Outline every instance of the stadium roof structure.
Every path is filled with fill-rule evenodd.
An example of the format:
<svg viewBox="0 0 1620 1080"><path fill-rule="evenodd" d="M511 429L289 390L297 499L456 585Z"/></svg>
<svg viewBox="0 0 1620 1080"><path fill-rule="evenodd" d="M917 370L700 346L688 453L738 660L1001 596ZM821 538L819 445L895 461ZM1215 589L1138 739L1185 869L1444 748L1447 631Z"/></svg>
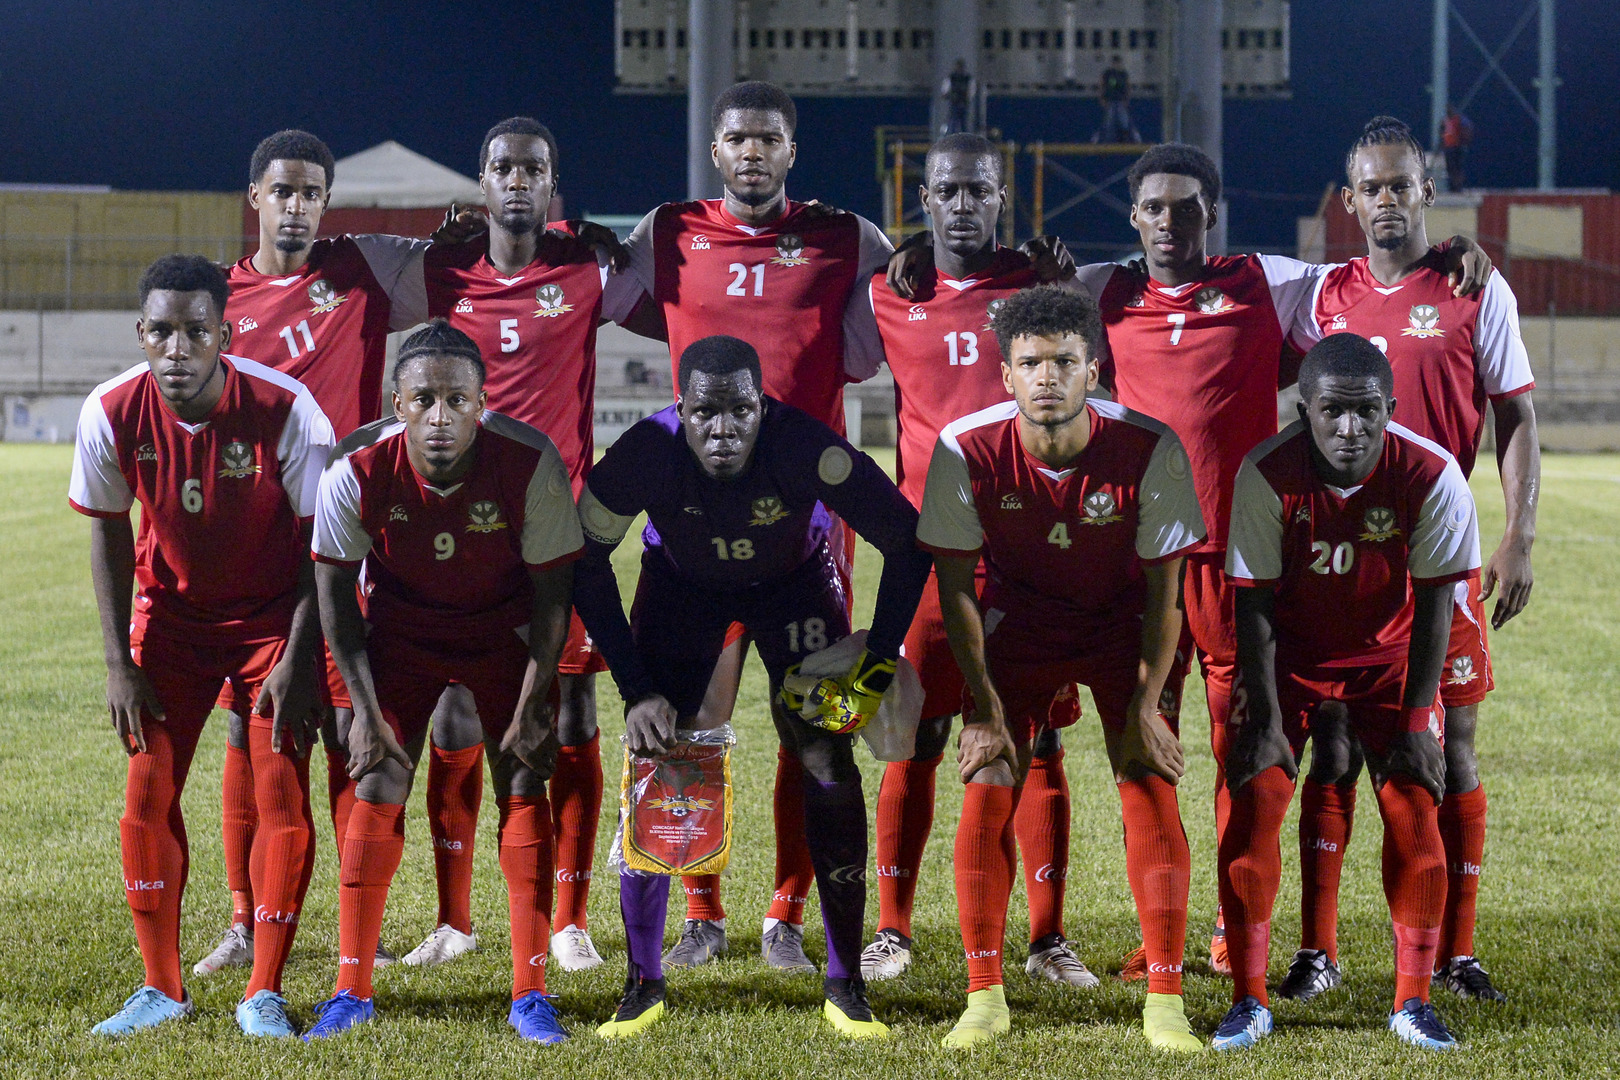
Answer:
<svg viewBox="0 0 1620 1080"><path fill-rule="evenodd" d="M336 161L331 207L415 208L444 206L454 202L479 202L482 198L478 182L409 149L396 141L390 140Z"/></svg>

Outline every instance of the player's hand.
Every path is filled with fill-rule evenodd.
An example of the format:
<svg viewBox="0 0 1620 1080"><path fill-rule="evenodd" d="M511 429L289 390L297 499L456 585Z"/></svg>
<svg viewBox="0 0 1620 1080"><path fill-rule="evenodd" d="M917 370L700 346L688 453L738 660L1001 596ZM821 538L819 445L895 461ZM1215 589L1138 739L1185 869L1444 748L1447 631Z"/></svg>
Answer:
<svg viewBox="0 0 1620 1080"><path fill-rule="evenodd" d="M1268 720L1258 717L1251 711L1238 728L1229 747L1225 764L1228 789L1235 794L1256 777L1271 767L1281 767L1291 781L1297 778L1298 764L1279 719Z"/></svg>
<svg viewBox="0 0 1620 1080"><path fill-rule="evenodd" d="M630 253L612 229L598 222L575 218L567 223L576 238L607 259L610 272L618 274L630 266Z"/></svg>
<svg viewBox="0 0 1620 1080"><path fill-rule="evenodd" d="M846 212L841 209L817 199L813 199L801 206L798 212L802 221L810 222L823 220Z"/></svg>
<svg viewBox="0 0 1620 1080"><path fill-rule="evenodd" d="M1120 769L1123 777L1129 778L1150 772L1158 775L1174 786L1185 773L1185 759L1180 741L1158 710L1156 700L1148 700L1144 691L1139 688L1132 697L1120 743Z"/></svg>
<svg viewBox="0 0 1620 1080"><path fill-rule="evenodd" d="M1394 774L1408 775L1422 785L1431 795L1436 805L1440 804L1444 795L1446 770L1444 752L1439 740L1432 731L1425 730L1417 732L1403 732L1392 737L1387 752L1381 761L1375 763L1380 784Z"/></svg>
<svg viewBox="0 0 1620 1080"><path fill-rule="evenodd" d="M866 725L877 713L883 697L896 673L897 661L880 659L864 649L845 676L837 678L802 675L798 663L787 669L778 697L785 708L811 725L836 734L849 734Z"/></svg>
<svg viewBox="0 0 1620 1080"><path fill-rule="evenodd" d="M143 710L159 722L165 721L166 715L144 671L132 661L109 667L106 698L114 729L128 757L148 751L141 720Z"/></svg>
<svg viewBox="0 0 1620 1080"><path fill-rule="evenodd" d="M1470 238L1459 234L1450 239L1446 253L1446 265L1449 281L1453 286L1453 295L1459 297L1473 295L1483 289L1489 280L1493 266L1490 258L1483 248Z"/></svg>
<svg viewBox="0 0 1620 1080"><path fill-rule="evenodd" d="M637 701L626 710L626 732L627 744L632 753L640 757L660 757L674 748L678 715L668 700L661 695L652 694Z"/></svg>
<svg viewBox="0 0 1620 1080"><path fill-rule="evenodd" d="M309 750L319 726L315 711L316 697L311 671L295 671L289 655L284 654L265 680L252 708L254 714L272 717L271 748L274 753L281 753L285 736L290 741L296 756L302 758Z"/></svg>
<svg viewBox="0 0 1620 1080"><path fill-rule="evenodd" d="M1017 776L1017 749L1006 721L1002 705L998 697L992 695L987 706L976 706L972 715L964 715L964 723L958 738L958 750L957 759L960 776L964 784L969 783L978 772L1000 760L1006 763L1013 776Z"/></svg>
<svg viewBox="0 0 1620 1080"><path fill-rule="evenodd" d="M1492 614L1492 628L1499 630L1527 606L1533 586L1533 573L1529 543L1511 537L1505 537L1491 557L1482 574L1478 599L1482 603L1490 598L1500 584L1500 594Z"/></svg>
<svg viewBox="0 0 1620 1080"><path fill-rule="evenodd" d="M456 244L466 242L488 231L488 218L482 210L473 207L452 203L446 213L444 220L436 231L428 238L435 244Z"/></svg>
<svg viewBox="0 0 1620 1080"><path fill-rule="evenodd" d="M414 764L399 743L390 727L379 719L356 711L348 729L347 744L349 759L348 775L357 781L391 758L410 772L414 770Z"/></svg>
<svg viewBox="0 0 1620 1080"><path fill-rule="evenodd" d="M1044 283L1068 280L1076 274L1075 260L1059 237L1052 235L1044 235L1025 242L1017 249L1030 258L1039 280Z"/></svg>
<svg viewBox="0 0 1620 1080"><path fill-rule="evenodd" d="M555 710L547 693L539 693L531 681L532 676L526 679L517 706L499 745L500 753L512 755L541 780L549 780L555 771L559 746L554 720Z"/></svg>
<svg viewBox="0 0 1620 1080"><path fill-rule="evenodd" d="M917 284L933 273L934 263L931 233L921 231L902 242L891 257L886 271L886 283L894 294L905 300L914 300Z"/></svg>

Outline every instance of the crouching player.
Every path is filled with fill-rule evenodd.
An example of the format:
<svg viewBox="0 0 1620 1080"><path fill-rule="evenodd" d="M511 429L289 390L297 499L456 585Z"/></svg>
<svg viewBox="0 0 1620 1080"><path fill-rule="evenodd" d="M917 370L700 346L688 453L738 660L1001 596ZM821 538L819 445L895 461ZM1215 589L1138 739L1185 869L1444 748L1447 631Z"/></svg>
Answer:
<svg viewBox="0 0 1620 1080"><path fill-rule="evenodd" d="M1235 582L1238 656L1247 714L1232 718L1236 728L1225 763L1233 810L1219 847L1218 876L1234 979L1234 1005L1216 1031L1215 1049L1248 1047L1272 1030L1265 983L1272 911L1280 876L1279 832L1294 790L1297 763L1314 714L1325 706L1347 710L1349 726L1366 752L1384 825L1383 876L1395 942L1395 997L1388 1027L1407 1043L1437 1050L1457 1044L1428 1002L1446 890L1446 872L1436 808L1443 794L1445 769L1438 690L1448 645L1454 585L1480 566L1475 506L1457 462L1439 446L1391 422L1393 374L1384 354L1365 338L1343 332L1324 339L1307 354L1300 371L1301 419L1250 452L1236 479L1227 570Z"/></svg>
<svg viewBox="0 0 1620 1080"><path fill-rule="evenodd" d="M1092 689L1123 808L1128 872L1147 952L1149 984L1143 1027L1152 1046L1194 1052L1203 1046L1190 1031L1180 991L1191 860L1173 785L1185 770L1177 730L1156 708L1174 659L1181 619L1177 595L1184 555L1206 536L1186 454L1169 427L1111 402L1086 400L1098 379L1096 351L1103 332L1096 304L1087 296L1047 286L1017 292L993 316L1006 389L1015 399L964 417L944 429L933 453L923 503L918 540L935 553L946 630L972 699L960 738L958 761L966 789L955 849L957 900L969 970L968 1007L944 1044L964 1048L1010 1029L1000 961L1014 867L1013 817L1035 742L1056 691L1074 681ZM982 556L987 575L982 605L975 595L974 570Z"/></svg>
<svg viewBox="0 0 1620 1080"><path fill-rule="evenodd" d="M930 558L915 546L916 512L876 464L812 417L763 394L760 360L753 347L735 337L711 336L690 344L679 359L677 403L629 429L595 466L579 499L588 552L581 566L574 604L611 669L625 701L628 746L637 755L656 756L671 749L677 728L693 728L729 625L741 622L752 635L775 691L798 660L850 634L846 602L830 543L833 512L883 553L884 565L866 649L848 674L828 688L816 726L785 708L777 721L782 746L804 767L804 826L822 908L827 947L824 1015L839 1033L851 1037L883 1036L888 1028L873 1018L860 972L868 852L866 811L851 733L876 712L929 570ZM663 1016L665 994L661 955L669 888L666 875L624 874L619 884L630 960L626 988L615 1018L598 1029L605 1038L636 1034ZM609 557L637 515L645 510L649 523L631 622L626 620Z"/></svg>
<svg viewBox="0 0 1620 1080"><path fill-rule="evenodd" d="M92 518L92 570L108 667L107 702L128 762L125 811L120 823L124 884L145 969L145 984L94 1032L121 1036L192 1012L191 1000L180 982L179 923L189 859L180 800L199 737L224 680L235 680L254 704L247 729L254 802L260 824L249 859L259 943L237 1021L247 1035L291 1036L280 981L313 865L313 823L309 801L307 753L313 733L319 639L314 576L306 554L320 474L333 440L330 425L310 394L297 380L251 361L221 353L231 336L223 315L230 290L223 270L202 257L173 255L155 261L141 277L138 337L148 361L97 387L82 407L70 486L71 505ZM128 512L137 500L142 506L138 542Z"/></svg>
<svg viewBox="0 0 1620 1080"><path fill-rule="evenodd" d="M553 1044L568 1037L544 993L552 882L551 822L545 784L555 764L556 664L568 625L572 564L583 548L566 469L555 447L542 433L500 414L484 412L483 363L472 339L438 319L405 340L394 372L393 418L366 425L344 439L321 481L314 543L322 620L329 645L355 706L345 739L358 795L341 851L339 974L334 996L322 1006L307 1039L334 1035L373 1016L371 975L386 897L403 852L405 803L429 718L445 687L458 682L472 694L482 721L499 809L499 858L508 889L514 977L509 1023L526 1039ZM369 590L365 619L355 592L362 565Z"/></svg>

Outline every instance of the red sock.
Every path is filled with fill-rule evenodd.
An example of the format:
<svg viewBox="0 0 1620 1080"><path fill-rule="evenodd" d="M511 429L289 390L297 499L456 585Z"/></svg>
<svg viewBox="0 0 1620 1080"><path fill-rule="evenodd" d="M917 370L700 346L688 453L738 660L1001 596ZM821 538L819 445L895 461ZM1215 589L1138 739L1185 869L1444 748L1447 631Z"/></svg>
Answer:
<svg viewBox="0 0 1620 1080"><path fill-rule="evenodd" d="M718 922L726 917L721 901L720 875L716 874L683 876L682 881L687 901L686 918Z"/></svg>
<svg viewBox="0 0 1620 1080"><path fill-rule="evenodd" d="M145 970L144 985L152 985L176 1001L183 999L179 946L180 907L189 867L187 838L180 808L179 793L194 744L194 736L178 749L171 740L170 724L148 720L143 726L148 750L129 759L126 786L126 808L120 821L121 859L126 893Z"/></svg>
<svg viewBox="0 0 1620 1080"><path fill-rule="evenodd" d="M1348 844L1351 837L1357 787L1325 784L1307 777L1302 786L1299 828L1299 848L1301 868L1301 949L1324 950L1332 961L1337 961L1337 940L1336 936L1340 879Z"/></svg>
<svg viewBox="0 0 1620 1080"><path fill-rule="evenodd" d="M514 979L512 996L514 1001L532 991L545 992L545 967L551 931L552 882L553 878L551 809L545 794L528 797L511 797L499 799L499 859L508 892Z"/></svg>
<svg viewBox="0 0 1620 1080"><path fill-rule="evenodd" d="M591 881L595 846L603 793L603 777L600 754L600 732L580 746L560 748L555 772L550 782L550 799L554 814L556 894L553 923L557 926L587 928L587 900Z"/></svg>
<svg viewBox="0 0 1620 1080"><path fill-rule="evenodd" d="M476 744L460 750L445 750L433 745L430 750L426 810L433 844L438 901L438 924L451 926L462 933L471 933L470 897L476 829L483 789L483 745Z"/></svg>
<svg viewBox="0 0 1620 1080"><path fill-rule="evenodd" d="M251 863L254 896L258 899L253 921L255 938L253 971L243 998L267 989L280 994L283 967L292 946L303 901L314 866L314 826L309 797L309 760L292 752L276 753L271 750L272 720L256 717L250 720L248 730L259 825L253 847Z"/></svg>
<svg viewBox="0 0 1620 1080"><path fill-rule="evenodd" d="M1137 908L1148 969L1148 993L1180 995L1190 879L1190 850L1180 816L1174 787L1156 774L1119 784L1126 847L1127 873Z"/></svg>
<svg viewBox="0 0 1620 1080"><path fill-rule="evenodd" d="M1412 997L1429 1000L1430 980L1439 946L1441 916L1446 902L1447 880L1444 849L1437 824L1437 809L1429 792L1409 776L1394 775L1377 794L1384 827L1382 867L1384 887L1393 923L1395 942L1395 1009Z"/></svg>
<svg viewBox="0 0 1620 1080"><path fill-rule="evenodd" d="M357 782L350 778L347 773L348 763L345 752L327 749L326 754L329 808L333 824L335 841L341 861L349 819L357 799Z"/></svg>
<svg viewBox="0 0 1620 1080"><path fill-rule="evenodd" d="M881 783L876 812L876 851L879 903L879 928L893 929L907 937L912 936L911 919L920 864L933 822L937 771L943 755L936 755L928 760L888 762Z"/></svg>
<svg viewBox="0 0 1620 1080"><path fill-rule="evenodd" d="M1002 984L1002 955L1008 904L1016 855L1013 836L1014 793L1012 788L971 782L965 786L964 802L954 847L955 879L960 926L969 970L968 993Z"/></svg>
<svg viewBox="0 0 1620 1080"><path fill-rule="evenodd" d="M1060 749L1054 756L1033 758L1015 810L1014 825L1018 849L1022 855L1030 919L1029 937L1032 942L1063 931L1063 909L1069 854L1070 813L1070 792L1063 764L1064 752Z"/></svg>
<svg viewBox="0 0 1620 1080"><path fill-rule="evenodd" d="M1445 853L1448 881L1437 961L1443 963L1454 957L1475 955L1474 935L1478 889L1483 859L1486 826L1487 804L1485 789L1480 785L1470 792L1446 795L1438 811L1438 824Z"/></svg>
<svg viewBox="0 0 1620 1080"><path fill-rule="evenodd" d="M232 922L253 929L253 887L251 882L250 859L257 821L255 802L253 769L248 751L232 745L227 740L222 783L222 830L223 852L228 885L232 895L233 911Z"/></svg>
<svg viewBox="0 0 1620 1080"><path fill-rule="evenodd" d="M372 973L389 886L400 863L404 846L404 806L357 801L350 816L340 864L340 966L335 991L349 991L358 998L372 997Z"/></svg>
<svg viewBox="0 0 1620 1080"><path fill-rule="evenodd" d="M779 747L777 773L773 804L776 846L775 881L772 902L766 916L800 926L804 921L804 907L814 880L814 871L805 834L804 811L804 774L799 760L784 748Z"/></svg>
<svg viewBox="0 0 1620 1080"><path fill-rule="evenodd" d="M1295 786L1280 767L1271 767L1252 780L1231 799L1231 813L1221 838L1218 860L1218 883L1225 920L1227 947L1234 980L1233 1002L1251 994L1262 1004L1269 1004L1265 978L1269 954L1270 920L1281 877L1280 832Z"/></svg>

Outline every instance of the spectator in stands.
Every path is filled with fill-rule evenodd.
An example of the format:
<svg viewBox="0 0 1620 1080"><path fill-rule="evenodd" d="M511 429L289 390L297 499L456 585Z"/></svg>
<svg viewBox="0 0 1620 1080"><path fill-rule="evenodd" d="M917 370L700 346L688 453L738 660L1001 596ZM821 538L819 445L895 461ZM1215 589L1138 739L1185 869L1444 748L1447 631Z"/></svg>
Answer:
<svg viewBox="0 0 1620 1080"><path fill-rule="evenodd" d="M1453 105L1448 104L1442 125L1441 138L1447 175L1448 191L1459 192L1465 187L1465 164L1468 148L1474 138L1474 128L1470 120Z"/></svg>
<svg viewBox="0 0 1620 1080"><path fill-rule="evenodd" d="M1100 99L1103 109L1102 125L1092 138L1093 143L1139 143L1141 138L1131 119L1129 112L1130 86L1129 74L1124 68L1121 55L1113 55L1109 68L1102 73L1100 83Z"/></svg>
<svg viewBox="0 0 1620 1080"><path fill-rule="evenodd" d="M946 124L940 135L974 131L971 119L974 90L974 76L968 71L965 60L959 58L953 68L941 85L940 92L946 101L948 113Z"/></svg>

